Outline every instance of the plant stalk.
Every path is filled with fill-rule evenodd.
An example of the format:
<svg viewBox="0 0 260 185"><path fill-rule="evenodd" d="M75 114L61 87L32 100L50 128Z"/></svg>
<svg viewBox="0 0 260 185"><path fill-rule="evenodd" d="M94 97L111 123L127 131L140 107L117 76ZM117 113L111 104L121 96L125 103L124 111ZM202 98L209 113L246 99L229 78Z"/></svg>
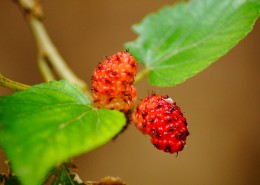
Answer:
<svg viewBox="0 0 260 185"><path fill-rule="evenodd" d="M24 12L37 44L39 54L38 63L42 74L45 80L49 81L55 79L51 68L46 68L50 66L48 66L43 63L44 60L49 62L60 78L67 80L81 87L86 94L91 97L88 88L87 84L83 80L76 76L77 75L71 70L57 50L49 36L47 31L42 21L43 17L42 8L40 0L15 0L19 6Z"/></svg>
<svg viewBox="0 0 260 185"><path fill-rule="evenodd" d="M138 72L135 78L135 84L136 84L142 80L145 76L149 74L150 71L149 70L146 66L145 68Z"/></svg>
<svg viewBox="0 0 260 185"><path fill-rule="evenodd" d="M31 86L17 82L12 80L5 77L1 74L0 75L0 86L2 86L8 88L12 90L19 91L29 89Z"/></svg>
<svg viewBox="0 0 260 185"><path fill-rule="evenodd" d="M41 56L45 56L49 61L52 65L55 70L60 77L78 85L82 88L86 88L86 83L80 79L73 73L60 55L50 39L44 26L40 20L34 17L30 17L29 20L29 24L31 28L38 46L39 51Z"/></svg>
<svg viewBox="0 0 260 185"><path fill-rule="evenodd" d="M39 68L41 73L43 77L46 82L52 81L56 79L50 66L49 65L47 60L41 57L39 57L38 62Z"/></svg>

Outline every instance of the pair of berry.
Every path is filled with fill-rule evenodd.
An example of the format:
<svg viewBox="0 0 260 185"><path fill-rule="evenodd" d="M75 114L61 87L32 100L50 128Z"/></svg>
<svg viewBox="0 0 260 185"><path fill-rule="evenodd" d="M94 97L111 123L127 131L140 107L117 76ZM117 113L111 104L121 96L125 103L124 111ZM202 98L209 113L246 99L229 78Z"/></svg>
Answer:
<svg viewBox="0 0 260 185"><path fill-rule="evenodd" d="M141 100L132 113L131 120L142 133L147 134L151 136L151 141L156 148L170 153L174 153L182 150L185 145L187 137L189 133L187 127L187 122L180 109L172 99L167 96L153 94ZM134 84L134 79L137 69L137 63L133 56L127 52L119 52L112 56L108 57L100 64L97 67L94 71L92 81L92 88L94 103L97 107L102 108L114 109L119 110L125 113L129 111L131 112L137 99L137 93Z"/></svg>

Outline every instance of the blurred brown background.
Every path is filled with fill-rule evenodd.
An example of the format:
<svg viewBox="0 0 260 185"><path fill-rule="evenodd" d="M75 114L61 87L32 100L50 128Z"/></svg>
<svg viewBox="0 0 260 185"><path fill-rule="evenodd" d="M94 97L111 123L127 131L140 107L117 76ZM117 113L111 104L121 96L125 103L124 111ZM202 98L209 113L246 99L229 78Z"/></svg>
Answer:
<svg viewBox="0 0 260 185"><path fill-rule="evenodd" d="M187 140L187 146L177 157L157 150L150 143L149 138L142 135L133 125L114 141L92 152L81 156L75 159L75 163L79 166L78 174L85 180L96 180L108 175L120 177L130 185L260 185L260 137L259 133L260 129L259 113L260 107L260 66L259 61L260 53L260 21L258 21L253 31L241 42L225 56L198 75L175 87L162 89L149 86L146 79L138 85L139 97L147 96L147 91L155 90L159 93L170 95L181 106L187 117L191 134ZM146 14L154 11L166 4L172 4L176 1L164 0L143 0L123 1L115 0L99 1L73 0L69 1L59 0L45 0L43 3L45 15L45 24L57 47L73 70L82 78L89 82L91 73L98 62L102 61L104 56L112 54L122 49L125 42L135 39L136 35L130 29L131 25L140 21ZM9 0L0 0L0 72L12 79L28 84L34 84L42 82L36 62L36 47L31 32L18 8ZM0 86L0 95L8 95L13 92ZM0 172L4 171L3 159L1 159Z"/></svg>

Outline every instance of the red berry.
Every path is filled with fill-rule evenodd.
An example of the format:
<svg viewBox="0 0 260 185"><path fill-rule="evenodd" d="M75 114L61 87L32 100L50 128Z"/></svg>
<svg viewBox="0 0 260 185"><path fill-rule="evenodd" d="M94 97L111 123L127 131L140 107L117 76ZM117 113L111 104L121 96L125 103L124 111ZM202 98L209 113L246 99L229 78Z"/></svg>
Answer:
<svg viewBox="0 0 260 185"><path fill-rule="evenodd" d="M153 95L143 99L138 105L132 115L132 120L135 124L137 128L145 134L151 135L151 141L157 149L162 150L166 152L173 153L180 151L183 149L186 143L186 138L189 134L186 119L181 112L180 108L176 104L172 99L167 96Z"/></svg>
<svg viewBox="0 0 260 185"><path fill-rule="evenodd" d="M94 103L97 107L101 108L116 109L125 112L132 108L136 99L136 90L133 84L136 73L137 67L137 63L133 56L132 56L127 52L119 52L114 55L106 58L102 63L98 65L93 74L92 84L92 88Z"/></svg>

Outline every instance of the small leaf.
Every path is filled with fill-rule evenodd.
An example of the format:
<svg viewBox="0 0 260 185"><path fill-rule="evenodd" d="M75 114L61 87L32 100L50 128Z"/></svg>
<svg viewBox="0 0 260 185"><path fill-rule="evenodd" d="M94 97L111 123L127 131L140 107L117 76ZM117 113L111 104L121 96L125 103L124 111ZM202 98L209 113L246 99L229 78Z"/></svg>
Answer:
<svg viewBox="0 0 260 185"><path fill-rule="evenodd" d="M169 6L162 9L158 12L148 16L139 24L134 26L135 32L139 34L139 38L135 41L126 43L125 47L128 48L133 55L150 70L150 83L156 86L173 86L184 81L188 78L193 76L203 70L209 65L225 54L252 30L253 25L260 13L260 0L193 0L188 3L183 2L179 3L174 6Z"/></svg>
<svg viewBox="0 0 260 185"><path fill-rule="evenodd" d="M0 174L0 184L3 185L21 185L20 181L18 180L17 176L9 175Z"/></svg>
<svg viewBox="0 0 260 185"><path fill-rule="evenodd" d="M53 180L51 183L51 185L84 185L83 181L81 180L77 174L73 173L65 166L62 165L57 168L52 176Z"/></svg>
<svg viewBox="0 0 260 185"><path fill-rule="evenodd" d="M49 170L54 166L72 157L94 149L102 145L110 140L121 130L125 123L125 118L123 114L117 111L113 111L104 109L96 109L90 104L90 100L83 93L80 88L65 81L58 82L54 81L53 82L36 85L27 90L18 92L8 97L0 97L0 142L8 158L11 162L14 172L20 179L24 185L35 185L39 184Z"/></svg>

